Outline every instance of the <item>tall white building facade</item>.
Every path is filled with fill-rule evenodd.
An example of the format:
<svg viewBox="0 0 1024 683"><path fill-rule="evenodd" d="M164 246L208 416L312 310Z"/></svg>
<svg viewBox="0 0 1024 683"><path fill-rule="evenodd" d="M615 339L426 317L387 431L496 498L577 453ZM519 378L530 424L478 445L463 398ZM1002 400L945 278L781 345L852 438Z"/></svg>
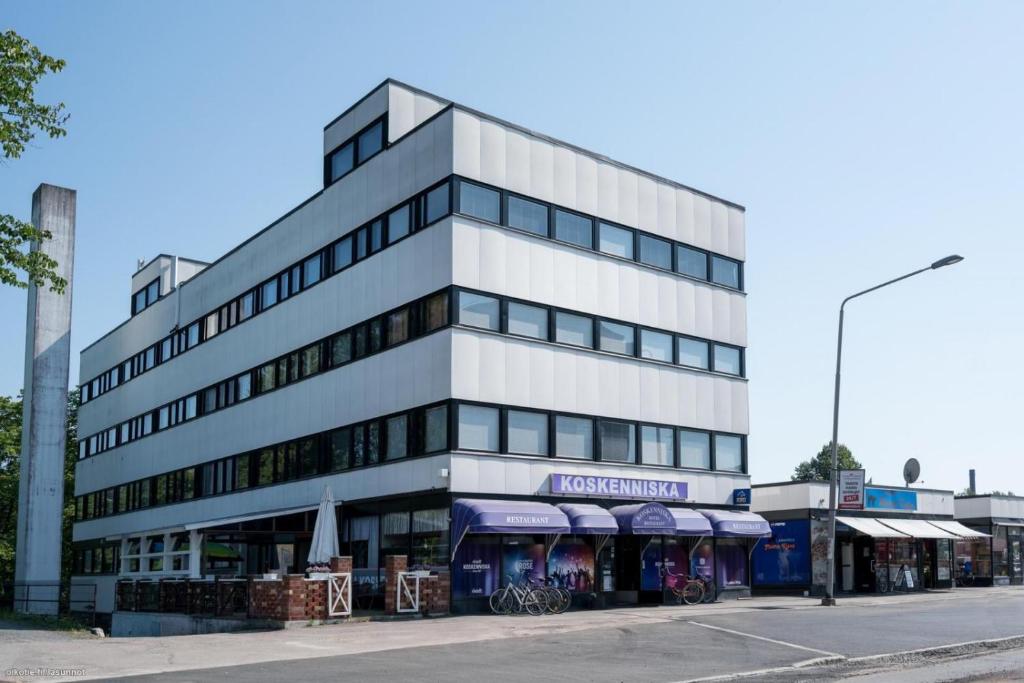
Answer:
<svg viewBox="0 0 1024 683"><path fill-rule="evenodd" d="M329 485L337 505L342 552L352 555L361 592L376 595L386 554L408 554L410 565L451 571L455 604L468 608L510 574L527 571L584 592L626 602L660 598L661 569L702 573L738 595L749 587L748 546L759 522L743 518L749 501L744 208L731 203L388 79L324 128L324 189L211 264L162 254L132 276L131 318L82 351L76 496L76 580L97 582L99 609L109 608L115 578L302 572L320 492ZM621 524L614 535L587 527L587 511Z"/></svg>

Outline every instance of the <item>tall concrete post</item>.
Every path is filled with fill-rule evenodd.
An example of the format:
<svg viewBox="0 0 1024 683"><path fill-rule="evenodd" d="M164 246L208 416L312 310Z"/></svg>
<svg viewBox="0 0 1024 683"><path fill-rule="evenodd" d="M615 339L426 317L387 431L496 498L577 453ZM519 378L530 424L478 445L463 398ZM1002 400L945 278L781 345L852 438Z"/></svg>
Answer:
<svg viewBox="0 0 1024 683"><path fill-rule="evenodd" d="M42 251L57 262L57 273L68 282L63 295L52 292L48 286L39 287L29 283L27 314L23 414L15 568L15 607L18 611L57 615L61 569L61 551L69 364L76 201L75 190L41 184L33 194L32 222L38 228L50 231L52 238L32 245L31 249Z"/></svg>

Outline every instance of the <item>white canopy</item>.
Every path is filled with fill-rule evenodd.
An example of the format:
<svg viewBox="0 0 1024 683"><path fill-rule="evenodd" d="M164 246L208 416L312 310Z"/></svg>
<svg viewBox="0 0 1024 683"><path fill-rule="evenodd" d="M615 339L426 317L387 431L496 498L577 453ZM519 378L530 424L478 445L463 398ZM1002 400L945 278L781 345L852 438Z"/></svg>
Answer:
<svg viewBox="0 0 1024 683"><path fill-rule="evenodd" d="M972 539L991 538L989 534L969 528L959 522L950 520L931 520L929 523L936 526L945 531L965 539Z"/></svg>
<svg viewBox="0 0 1024 683"><path fill-rule="evenodd" d="M920 539L955 539L960 538L956 535L948 532L924 520L910 519L881 519L880 522L885 525L891 527L908 536Z"/></svg>
<svg viewBox="0 0 1024 683"><path fill-rule="evenodd" d="M836 521L852 528L859 533L877 538L904 538L909 536L909 534L905 534L884 525L874 518L837 516Z"/></svg>

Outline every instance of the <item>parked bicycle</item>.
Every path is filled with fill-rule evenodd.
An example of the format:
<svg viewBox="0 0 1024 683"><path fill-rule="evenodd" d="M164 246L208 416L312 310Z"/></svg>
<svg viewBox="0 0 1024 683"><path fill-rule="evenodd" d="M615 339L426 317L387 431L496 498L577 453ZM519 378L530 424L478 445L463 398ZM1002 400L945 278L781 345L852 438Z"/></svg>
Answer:
<svg viewBox="0 0 1024 683"><path fill-rule="evenodd" d="M571 604L571 594L567 589L551 585L551 579L547 579L543 582L530 576L528 580L531 586L538 590L542 590L545 592L548 606L548 611L553 614L559 614L567 611Z"/></svg>
<svg viewBox="0 0 1024 683"><path fill-rule="evenodd" d="M664 567L662 576L675 578L675 580L670 588L678 604L695 605L705 601L708 586L712 585L712 595L714 591L713 584L709 584L702 576L691 577L685 574L676 574Z"/></svg>
<svg viewBox="0 0 1024 683"><path fill-rule="evenodd" d="M492 611L496 614L520 614L524 612L537 616L549 611L548 593L546 588L532 585L528 577L529 570L523 570L518 581L512 573L508 575L509 582L503 587L496 589L489 598L489 604Z"/></svg>

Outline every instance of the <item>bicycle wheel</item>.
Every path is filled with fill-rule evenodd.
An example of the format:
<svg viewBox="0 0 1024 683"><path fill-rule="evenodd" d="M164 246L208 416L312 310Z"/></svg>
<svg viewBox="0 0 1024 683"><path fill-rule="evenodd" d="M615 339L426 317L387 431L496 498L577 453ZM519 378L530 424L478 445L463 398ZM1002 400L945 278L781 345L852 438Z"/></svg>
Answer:
<svg viewBox="0 0 1024 683"><path fill-rule="evenodd" d="M492 592L489 598L489 602L490 608L494 614L508 614L511 605L507 592L504 588L499 588Z"/></svg>
<svg viewBox="0 0 1024 683"><path fill-rule="evenodd" d="M548 609L548 603L546 593L539 589L529 590L523 600L523 604L527 612L534 616L539 616L545 613Z"/></svg>
<svg viewBox="0 0 1024 683"><path fill-rule="evenodd" d="M702 583L698 581L687 581L682 590L682 600L688 605L694 605L698 604L703 600L704 594L704 587Z"/></svg>
<svg viewBox="0 0 1024 683"><path fill-rule="evenodd" d="M717 599L717 588L715 582L705 582L703 586L704 589L703 602L708 603L714 603Z"/></svg>
<svg viewBox="0 0 1024 683"><path fill-rule="evenodd" d="M560 608L558 613L562 613L568 610L571 605L572 601L572 597L570 592L562 587L557 590L561 598Z"/></svg>

